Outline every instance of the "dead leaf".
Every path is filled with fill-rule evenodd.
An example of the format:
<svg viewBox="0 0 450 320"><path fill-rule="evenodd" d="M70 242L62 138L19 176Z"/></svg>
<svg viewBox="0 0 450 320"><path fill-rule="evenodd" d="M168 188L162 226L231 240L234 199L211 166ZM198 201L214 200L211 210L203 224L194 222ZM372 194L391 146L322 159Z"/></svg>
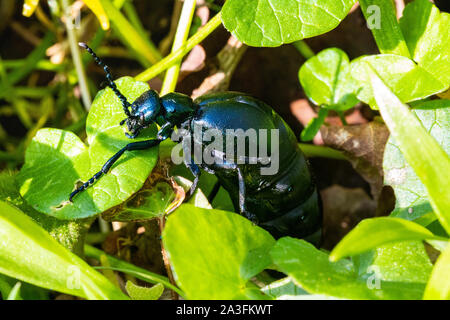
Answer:
<svg viewBox="0 0 450 320"><path fill-rule="evenodd" d="M371 186L371 192L374 199L378 199L383 185L383 171L382 166L384 149L389 136L389 132L386 126L380 122L372 121L371 123L349 126L322 126L320 131L325 145L343 151L350 161L355 169Z"/></svg>
<svg viewBox="0 0 450 320"><path fill-rule="evenodd" d="M353 227L354 227L363 219L375 216L376 208L376 202L369 197L363 189L359 188L347 188L337 185L333 185L321 191L321 195L323 206L323 242L322 247L330 251Z"/></svg>

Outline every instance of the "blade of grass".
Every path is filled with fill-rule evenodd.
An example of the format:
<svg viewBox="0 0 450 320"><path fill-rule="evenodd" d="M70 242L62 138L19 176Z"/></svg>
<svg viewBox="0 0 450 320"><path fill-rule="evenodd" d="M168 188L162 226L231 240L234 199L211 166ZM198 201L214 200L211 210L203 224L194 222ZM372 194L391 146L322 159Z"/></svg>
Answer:
<svg viewBox="0 0 450 320"><path fill-rule="evenodd" d="M164 285L165 287L173 290L179 294L180 296L184 296L183 292L177 287L171 284L168 278L158 274L153 273L142 268L136 266L132 264L116 258L107 254L101 250L89 245L85 245L85 255L90 258L95 259L100 261L102 256L106 256L110 265L109 269L117 271L126 273L134 276L144 281L155 284L160 283ZM99 267L96 269L104 269L104 267Z"/></svg>
<svg viewBox="0 0 450 320"><path fill-rule="evenodd" d="M39 0L25 0L23 5L22 14L23 15L27 17L30 17L34 12L39 3Z"/></svg>
<svg viewBox="0 0 450 320"><path fill-rule="evenodd" d="M142 35L147 35L145 36L150 37L150 32L144 28L133 4L131 1L126 1L123 5L123 7L124 11L130 22L134 27L137 31L139 33Z"/></svg>
<svg viewBox="0 0 450 320"><path fill-rule="evenodd" d="M19 280L14 286L10 292L6 300L22 300L20 297L20 291L22 283Z"/></svg>
<svg viewBox="0 0 450 320"><path fill-rule="evenodd" d="M450 300L450 272L449 268L450 264L450 244L441 254L436 262L432 272L431 276L424 293L424 299L429 300L434 300L438 299L445 300Z"/></svg>
<svg viewBox="0 0 450 320"><path fill-rule="evenodd" d="M23 79L31 72L36 68L37 63L45 57L45 53L47 49L53 42L54 38L52 33L48 32L41 41L41 43L26 57L25 61L22 66L16 68L12 71L7 74L7 79L9 86L13 86L17 83ZM6 96L8 92L3 83L0 87L0 99Z"/></svg>
<svg viewBox="0 0 450 320"><path fill-rule="evenodd" d="M185 0L183 5L174 40L172 48L172 53L183 47L185 43L188 36L192 20L196 5L196 0ZM175 90L176 85L178 78L180 68L181 60L173 65L167 70L163 83L161 91L161 95L164 95Z"/></svg>
<svg viewBox="0 0 450 320"><path fill-rule="evenodd" d="M0 200L0 258L0 272L10 277L45 288L90 299L127 299L127 296L111 284L107 279L76 255L64 247L28 216L18 209Z"/></svg>
<svg viewBox="0 0 450 320"><path fill-rule="evenodd" d="M85 109L89 111L91 104L91 96L88 88L85 71L82 63L81 56L78 46L78 43L72 22L71 17L69 17L69 9L68 0L62 0L62 5L63 11L65 15L65 22L67 34L71 52L72 58L76 71L82 99Z"/></svg>
<svg viewBox="0 0 450 320"><path fill-rule="evenodd" d="M159 52L153 43L146 38L142 36L124 16L117 7L108 0L100 0L102 5L112 24L113 29L118 35L123 43L134 51L139 56L139 61L147 67L156 63L162 58Z"/></svg>
<svg viewBox="0 0 450 320"><path fill-rule="evenodd" d="M101 3L99 0L83 0L83 1L86 5L97 17L103 30L108 30L110 26L108 16L107 16Z"/></svg>
<svg viewBox="0 0 450 320"><path fill-rule="evenodd" d="M407 106L400 101L383 82L374 71L371 74L371 82L377 105L384 120L391 133L408 163L413 169L426 188L430 202L440 222L446 231L450 234L450 158L437 142L425 129L417 118L412 113Z"/></svg>
<svg viewBox="0 0 450 320"><path fill-rule="evenodd" d="M181 48L170 54L153 66L144 71L135 77L136 80L143 81L147 81L157 76L164 71L179 61L194 47L201 42L219 26L221 23L220 11L216 16L213 17L210 21L191 37L187 40L185 44Z"/></svg>

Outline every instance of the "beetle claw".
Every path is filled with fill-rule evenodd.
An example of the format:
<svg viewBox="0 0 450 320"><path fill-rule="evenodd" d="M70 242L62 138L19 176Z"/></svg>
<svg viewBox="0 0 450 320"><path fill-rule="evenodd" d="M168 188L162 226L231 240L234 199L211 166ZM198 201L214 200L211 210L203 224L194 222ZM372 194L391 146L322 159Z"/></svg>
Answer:
<svg viewBox="0 0 450 320"><path fill-rule="evenodd" d="M132 135L127 132L125 132L125 136L130 139L135 139L136 138L138 134L134 134Z"/></svg>

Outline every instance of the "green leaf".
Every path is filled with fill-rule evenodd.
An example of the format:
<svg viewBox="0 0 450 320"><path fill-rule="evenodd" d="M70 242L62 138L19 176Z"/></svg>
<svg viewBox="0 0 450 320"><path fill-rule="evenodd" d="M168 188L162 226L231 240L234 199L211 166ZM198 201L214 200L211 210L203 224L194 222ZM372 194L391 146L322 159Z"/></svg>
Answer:
<svg viewBox="0 0 450 320"><path fill-rule="evenodd" d="M371 286L372 282L372 278L367 278L358 275L352 263L348 260L341 260L337 262L330 262L327 254L317 249L312 245L302 240L286 237L278 240L276 244L272 249L270 253L273 261L280 270L290 276L295 282L298 285L310 293L348 299L420 299L423 293L424 285L415 283L384 281L379 280L379 286Z"/></svg>
<svg viewBox="0 0 450 320"><path fill-rule="evenodd" d="M450 86L450 38L448 33L450 28L450 14L444 12L440 13L439 9L428 0L415 0L407 5L404 10L402 18L400 20L400 25L412 58L424 69L426 70L442 83L448 87Z"/></svg>
<svg viewBox="0 0 450 320"><path fill-rule="evenodd" d="M14 286L10 292L6 300L22 300L20 297L20 291L22 283L19 280Z"/></svg>
<svg viewBox="0 0 450 320"><path fill-rule="evenodd" d="M23 6L22 11L22 15L27 16L25 17L30 17L34 12L39 3L39 0L25 0Z"/></svg>
<svg viewBox="0 0 450 320"><path fill-rule="evenodd" d="M426 288L424 295L424 299L429 299L434 300L438 299L445 300L450 300L450 246L447 246L446 250L442 252L435 264L433 269L432 274Z"/></svg>
<svg viewBox="0 0 450 320"><path fill-rule="evenodd" d="M45 214L40 213L30 206L20 195L16 182L15 175L12 173L6 171L0 172L0 200L1 200L13 205L18 208L30 217L50 234L54 238L65 247L76 254L82 254L83 250L84 236L86 232L89 228L94 218L92 218L73 220L61 220Z"/></svg>
<svg viewBox="0 0 450 320"><path fill-rule="evenodd" d="M356 85L350 73L350 64L347 54L343 51L337 48L331 48L322 51L315 56L307 60L302 66L299 71L299 76L300 82L308 98L317 105L330 109L341 111L347 110L355 105L358 101L355 96Z"/></svg>
<svg viewBox="0 0 450 320"><path fill-rule="evenodd" d="M164 246L168 253L178 285L185 292L188 299L245 299L254 298L258 292L249 280L270 264L269 250L275 242L271 235L263 229L254 225L250 221L235 213L217 210L211 210L199 208L186 204L170 215L163 233L163 240Z"/></svg>
<svg viewBox="0 0 450 320"><path fill-rule="evenodd" d="M261 291L270 296L276 299L283 300L298 299L302 296L310 295L304 290L300 287L296 285L290 277L288 277L278 280L277 280L262 288Z"/></svg>
<svg viewBox="0 0 450 320"><path fill-rule="evenodd" d="M14 278L53 290L90 299L126 299L127 297L123 294L106 279L77 256L66 249L21 211L0 200L0 244L0 272Z"/></svg>
<svg viewBox="0 0 450 320"><path fill-rule="evenodd" d="M448 87L448 83L443 83L429 72L416 64L410 59L402 56L387 54L381 54L358 58L352 61L350 66L352 76L358 84L357 97L360 100L368 104L373 108L377 108L377 104L375 100L373 89L371 85L371 75L374 71L377 75L400 100L405 103L416 100L420 100L442 91Z"/></svg>
<svg viewBox="0 0 450 320"><path fill-rule="evenodd" d="M109 19L105 12L100 0L85 0L83 1L86 5L96 16L103 30L108 30L109 28Z"/></svg>
<svg viewBox="0 0 450 320"><path fill-rule="evenodd" d="M419 109L428 110L433 109L450 108L450 100L444 99L440 99L438 100L434 100L418 101L410 103L410 106L415 109Z"/></svg>
<svg viewBox="0 0 450 320"><path fill-rule="evenodd" d="M428 194L430 202L440 222L446 231L450 233L450 195L447 190L450 190L450 161L449 157L446 153L426 130L406 105L402 104L400 100L396 97L376 74L372 73L371 78L372 86L380 112L392 136L398 144L399 149L424 185Z"/></svg>
<svg viewBox="0 0 450 320"><path fill-rule="evenodd" d="M367 21L367 23L374 37L380 52L384 54L395 54L411 58L403 36L402 31L397 20L396 11L393 0L360 0L359 2L363 13ZM420 15L414 18L414 24L416 24L417 19Z"/></svg>
<svg viewBox="0 0 450 320"><path fill-rule="evenodd" d="M312 119L303 130L301 133L301 140L304 141L311 141L315 136L324 122L328 114L328 110L324 108L320 108L317 117Z"/></svg>
<svg viewBox="0 0 450 320"><path fill-rule="evenodd" d="M362 221L343 238L336 246L330 254L331 261L336 261L344 257L357 255L391 242L399 242L409 240L445 240L445 238L435 236L427 229L414 222L398 218L386 217L377 217L379 218L366 219Z"/></svg>
<svg viewBox="0 0 450 320"><path fill-rule="evenodd" d="M162 58L160 53L151 41L145 36L140 34L113 3L109 0L99 0L100 3L111 22L113 29L123 43L135 53L136 53L139 60L145 68L158 62Z"/></svg>
<svg viewBox="0 0 450 320"><path fill-rule="evenodd" d="M279 0L254 0L250 1L232 0L225 1L222 11L222 21L226 29L227 29L241 41L248 45L253 46L275 47L285 43L290 43L305 38L316 36L328 32L336 27L348 13L351 8L354 4L356 0L340 0L342 1L328 0L317 1L313 0L293 0L289 1Z"/></svg>
<svg viewBox="0 0 450 320"><path fill-rule="evenodd" d="M78 219L93 216L123 202L140 189L156 163L158 154L158 148L128 152L114 165L112 169L92 186L75 197L72 203L68 202L69 194L75 189L77 181L85 181L99 171L107 160L131 141L124 134L124 129L118 123L125 118L121 104L110 88L98 92L87 119L86 128L89 144L89 148L85 146L77 136L70 132L57 129L43 129L39 130L26 151L25 162L17 178L21 194L30 205L36 210L61 219ZM123 77L116 82L119 89L128 99L130 103L148 89L147 83L138 82L129 77ZM142 133L135 141L154 138L156 128L152 127Z"/></svg>
<svg viewBox="0 0 450 320"><path fill-rule="evenodd" d="M126 289L128 293L133 300L158 300L159 298L162 294L164 290L164 286L160 283L157 284L150 288L146 287L139 286L135 284L130 281L127 281L126 285Z"/></svg>
<svg viewBox="0 0 450 320"><path fill-rule="evenodd" d="M165 210L175 198L175 194L172 187L167 182L158 182L157 184L149 189L145 189L138 191L134 197L126 201L119 212L112 212L113 216L109 216L109 211L101 216L108 221L141 221L159 217L165 214Z"/></svg>
<svg viewBox="0 0 450 320"><path fill-rule="evenodd" d="M370 275L375 276L378 280L394 282L411 283L419 287L423 291L431 273L432 265L422 241L402 241L384 244L378 247L374 250L367 252L359 256L360 259L359 264L358 273L365 278ZM358 260L358 256L351 258Z"/></svg>
<svg viewBox="0 0 450 320"><path fill-rule="evenodd" d="M390 185L394 190L396 198L396 205L394 210L391 214L392 216L399 217L410 220L415 220L433 211L428 198L427 191L425 186L405 159L404 155L399 148L399 145L395 138L391 136L387 143L384 154L383 165L385 184ZM433 110L426 110L427 106L439 104L440 100L433 100L431 101L422 103L418 106L424 106L424 110L415 109L412 111L417 117L427 132L434 138L447 154L450 154L450 108L441 108ZM429 164L439 167L441 163ZM413 129L408 129L408 137L411 137L409 132Z"/></svg>

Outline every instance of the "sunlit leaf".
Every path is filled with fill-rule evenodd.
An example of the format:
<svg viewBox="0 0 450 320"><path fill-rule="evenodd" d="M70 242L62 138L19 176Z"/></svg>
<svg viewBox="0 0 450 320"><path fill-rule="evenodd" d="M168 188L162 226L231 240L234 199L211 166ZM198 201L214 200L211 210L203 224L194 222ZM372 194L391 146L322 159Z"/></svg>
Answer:
<svg viewBox="0 0 450 320"><path fill-rule="evenodd" d="M336 261L344 257L357 255L369 250L374 249L389 242L398 242L410 240L445 240L443 238L435 236L427 229L413 222L399 218L383 217L366 219L361 222L344 237L333 250L330 255L331 261Z"/></svg>
<svg viewBox="0 0 450 320"><path fill-rule="evenodd" d="M0 255L0 272L9 276L38 286L69 294L91 299L126 299L125 295L100 274L89 266L80 258L63 247L44 230L40 227L21 211L1 201L0 202Z"/></svg>
<svg viewBox="0 0 450 320"><path fill-rule="evenodd" d="M334 29L345 17L355 2L355 0L343 0L339 1L331 0L324 0L320 1L312 0L292 0L288 1L280 0L253 0L249 1L233 0L229 0L225 2L222 11L222 20L225 27L235 36L241 41L251 46L257 46L272 47L319 35Z"/></svg>
<svg viewBox="0 0 450 320"><path fill-rule="evenodd" d="M258 295L254 285L248 283L250 279L270 264L269 250L275 241L267 231L254 225L250 221L235 213L217 210L202 209L186 204L169 216L163 235L163 242L169 256L176 278L177 283L189 299L243 299L256 298L254 294ZM263 294L259 293L260 299Z"/></svg>
<svg viewBox="0 0 450 320"><path fill-rule="evenodd" d="M86 181L102 168L106 161L131 141L124 134L125 129L118 124L125 117L121 103L109 88L99 92L92 105L86 124L89 146L84 145L79 138L72 133L57 129L40 129L28 148L25 157L25 163L17 177L21 194L34 209L62 219L77 219L95 215L123 202L141 188L157 161L158 148L128 152L113 166L111 170L93 185L73 199L73 203L68 202L69 194L75 189L77 181ZM138 96L148 89L148 84L136 81L129 77L125 77L117 80L117 86L130 102L134 101ZM144 132L134 141L138 141L154 138L156 128L152 127Z"/></svg>

